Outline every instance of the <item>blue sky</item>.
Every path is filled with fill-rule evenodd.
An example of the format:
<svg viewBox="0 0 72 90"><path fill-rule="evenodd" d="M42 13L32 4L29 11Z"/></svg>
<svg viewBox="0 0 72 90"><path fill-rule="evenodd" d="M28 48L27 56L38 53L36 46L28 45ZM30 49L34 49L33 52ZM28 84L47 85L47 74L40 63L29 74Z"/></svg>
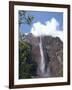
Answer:
<svg viewBox="0 0 72 90"><path fill-rule="evenodd" d="M31 27L32 28L34 23L39 22L44 25L47 21L49 21L53 18L54 18L58 21L59 25L59 30L63 30L63 12L50 12L36 11L27 11L27 14L34 16L34 19L31 26L30 26L26 24L22 24L20 27L20 31L23 33L27 33L31 31Z"/></svg>

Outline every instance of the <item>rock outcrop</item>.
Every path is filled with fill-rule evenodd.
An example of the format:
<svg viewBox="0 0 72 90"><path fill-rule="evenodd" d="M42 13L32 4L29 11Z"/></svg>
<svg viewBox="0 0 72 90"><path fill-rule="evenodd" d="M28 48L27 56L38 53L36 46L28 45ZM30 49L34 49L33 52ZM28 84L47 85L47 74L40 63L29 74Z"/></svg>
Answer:
<svg viewBox="0 0 72 90"><path fill-rule="evenodd" d="M63 42L57 37L47 36L43 36L42 39L42 43L44 55L45 61L45 70L46 74L45 77L62 77L63 75ZM24 37L24 41L29 43L30 45L31 43L32 49L32 56L33 60L35 60L36 61L38 66L37 73L38 76L36 77L41 77L40 72L40 66L41 58L39 45L40 39L40 37L35 37L31 34L28 34L28 35Z"/></svg>

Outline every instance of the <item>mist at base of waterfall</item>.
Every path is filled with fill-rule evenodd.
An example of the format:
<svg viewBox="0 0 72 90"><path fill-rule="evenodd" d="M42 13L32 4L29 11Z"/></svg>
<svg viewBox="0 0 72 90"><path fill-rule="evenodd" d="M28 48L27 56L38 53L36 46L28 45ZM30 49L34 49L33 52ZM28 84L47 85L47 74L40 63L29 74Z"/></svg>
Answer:
<svg viewBox="0 0 72 90"><path fill-rule="evenodd" d="M40 71L39 70L37 74L39 75L36 77L41 78L46 78L51 77L51 75L50 68L47 68L47 72L45 69L43 73Z"/></svg>

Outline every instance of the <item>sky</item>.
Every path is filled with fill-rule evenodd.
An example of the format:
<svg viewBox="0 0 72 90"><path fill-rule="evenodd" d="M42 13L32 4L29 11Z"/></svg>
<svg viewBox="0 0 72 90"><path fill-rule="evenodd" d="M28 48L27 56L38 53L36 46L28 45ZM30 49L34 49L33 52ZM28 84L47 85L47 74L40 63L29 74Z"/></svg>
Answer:
<svg viewBox="0 0 72 90"><path fill-rule="evenodd" d="M21 32L24 33L31 33L35 36L37 36L44 35L42 36L46 35L50 35L54 37L58 36L63 42L63 12L52 12L38 11L27 11L27 14L34 16L34 19L31 25L31 26L27 24L21 24L20 29Z"/></svg>

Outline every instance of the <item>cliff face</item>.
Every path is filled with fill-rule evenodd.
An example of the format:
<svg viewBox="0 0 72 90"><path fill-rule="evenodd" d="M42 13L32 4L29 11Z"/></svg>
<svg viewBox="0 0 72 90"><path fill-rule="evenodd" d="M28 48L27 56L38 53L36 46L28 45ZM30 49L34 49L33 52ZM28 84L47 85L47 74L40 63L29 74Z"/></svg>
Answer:
<svg viewBox="0 0 72 90"><path fill-rule="evenodd" d="M63 42L57 37L47 36L43 36L42 39L42 44L44 56L45 64L45 70L46 74L45 77L59 77L63 76ZM31 53L32 51L32 55L33 61L34 59L37 63L38 68L37 69L37 74L38 76L36 77L43 77L41 75L40 68L41 58L39 45L40 41L40 37L35 37L31 34L27 34L29 35L25 36L24 41L29 43L30 45L31 43L32 48L32 50Z"/></svg>
<svg viewBox="0 0 72 90"><path fill-rule="evenodd" d="M43 38L43 44L44 46L43 46L46 51L46 52L43 53L47 53L48 56L48 59L46 59L47 64L49 69L50 68L51 76L56 77L56 76L62 76L63 75L63 44L61 40L57 36L56 38L53 38L53 37L45 37ZM48 59L50 59L48 60ZM47 61L48 61L48 62Z"/></svg>

